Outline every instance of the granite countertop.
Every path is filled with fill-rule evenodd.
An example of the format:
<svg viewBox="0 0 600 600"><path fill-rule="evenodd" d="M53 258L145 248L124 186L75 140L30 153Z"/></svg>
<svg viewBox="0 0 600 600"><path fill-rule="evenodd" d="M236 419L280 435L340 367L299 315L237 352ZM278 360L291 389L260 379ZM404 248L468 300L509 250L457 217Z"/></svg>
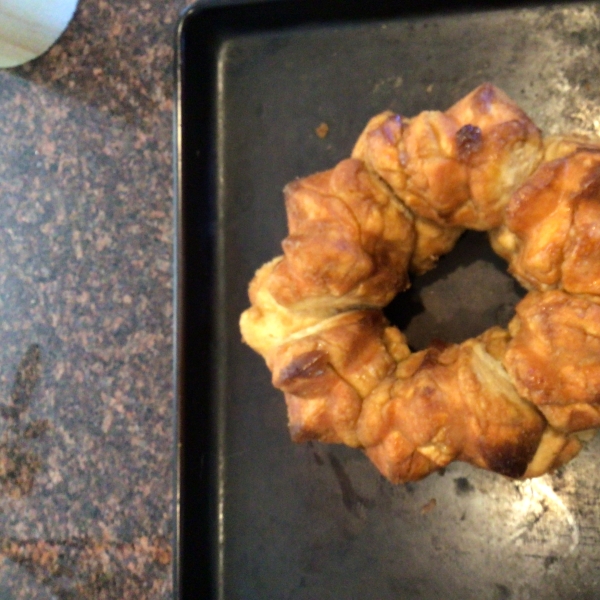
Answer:
<svg viewBox="0 0 600 600"><path fill-rule="evenodd" d="M0 71L0 392L0 598L56 599L75 598L169 598L172 593L172 565L174 436L172 378L172 228L172 136L174 28L186 0L81 0L72 24L49 53L22 67Z"/></svg>

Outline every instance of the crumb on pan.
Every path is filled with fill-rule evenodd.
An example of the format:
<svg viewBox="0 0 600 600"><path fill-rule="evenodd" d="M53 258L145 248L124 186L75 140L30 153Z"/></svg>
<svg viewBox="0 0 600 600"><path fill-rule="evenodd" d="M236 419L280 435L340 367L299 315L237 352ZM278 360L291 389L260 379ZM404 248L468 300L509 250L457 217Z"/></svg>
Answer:
<svg viewBox="0 0 600 600"><path fill-rule="evenodd" d="M421 507L421 511L420 511L422 515L426 515L433 511L436 507L437 505L437 501L435 498L431 498L426 504Z"/></svg>
<svg viewBox="0 0 600 600"><path fill-rule="evenodd" d="M327 123L323 122L314 130L316 134L319 138L323 139L328 135L329 131L329 127Z"/></svg>

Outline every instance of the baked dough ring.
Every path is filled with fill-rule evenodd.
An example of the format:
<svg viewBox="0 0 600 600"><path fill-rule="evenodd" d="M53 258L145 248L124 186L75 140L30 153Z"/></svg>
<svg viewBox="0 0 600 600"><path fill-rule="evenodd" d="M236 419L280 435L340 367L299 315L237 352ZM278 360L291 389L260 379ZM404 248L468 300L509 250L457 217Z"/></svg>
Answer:
<svg viewBox="0 0 600 600"><path fill-rule="evenodd" d="M600 143L575 136L543 139L537 127L513 101L491 84L483 84L445 112L429 111L410 119L388 112L373 117L359 138L350 157L332 169L293 182L284 189L289 233L283 244L283 254L259 268L249 288L251 307L240 316L243 340L264 357L272 375L273 385L284 392L293 441L318 440L361 448L385 477L394 482L417 480L457 459L514 478L539 476L571 460L579 451L584 433L600 424ZM507 330L496 327L460 344L438 344L419 352L411 352L402 333L386 321L381 309L409 285L408 271L419 274L434 267L439 257L451 250L464 229L488 230L493 248L508 261L510 272L531 291L519 304Z"/></svg>

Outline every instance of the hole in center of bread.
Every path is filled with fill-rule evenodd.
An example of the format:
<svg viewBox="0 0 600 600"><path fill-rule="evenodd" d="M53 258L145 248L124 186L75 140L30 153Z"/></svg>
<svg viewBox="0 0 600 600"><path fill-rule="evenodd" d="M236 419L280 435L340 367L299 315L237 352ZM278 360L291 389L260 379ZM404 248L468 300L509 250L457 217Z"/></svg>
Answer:
<svg viewBox="0 0 600 600"><path fill-rule="evenodd" d="M441 257L436 268L422 276L413 276L411 288L397 296L384 311L388 319L404 332L412 349L421 350L429 346L434 339L450 343L459 343L469 338L478 336L493 325L505 327L513 316L516 304L527 293L507 271L507 264L492 251L486 233L468 231L459 240L455 247L448 255Z"/></svg>

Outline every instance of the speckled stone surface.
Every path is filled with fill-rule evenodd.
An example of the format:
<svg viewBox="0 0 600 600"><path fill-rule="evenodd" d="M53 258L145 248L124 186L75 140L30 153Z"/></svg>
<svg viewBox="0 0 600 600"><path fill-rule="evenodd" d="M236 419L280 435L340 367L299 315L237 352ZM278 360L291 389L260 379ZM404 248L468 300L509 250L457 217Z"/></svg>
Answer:
<svg viewBox="0 0 600 600"><path fill-rule="evenodd" d="M172 114L174 29L185 0L81 0L72 24L51 51L25 66L0 72L0 599L47 599L54 598L171 598L174 442L172 378Z"/></svg>

